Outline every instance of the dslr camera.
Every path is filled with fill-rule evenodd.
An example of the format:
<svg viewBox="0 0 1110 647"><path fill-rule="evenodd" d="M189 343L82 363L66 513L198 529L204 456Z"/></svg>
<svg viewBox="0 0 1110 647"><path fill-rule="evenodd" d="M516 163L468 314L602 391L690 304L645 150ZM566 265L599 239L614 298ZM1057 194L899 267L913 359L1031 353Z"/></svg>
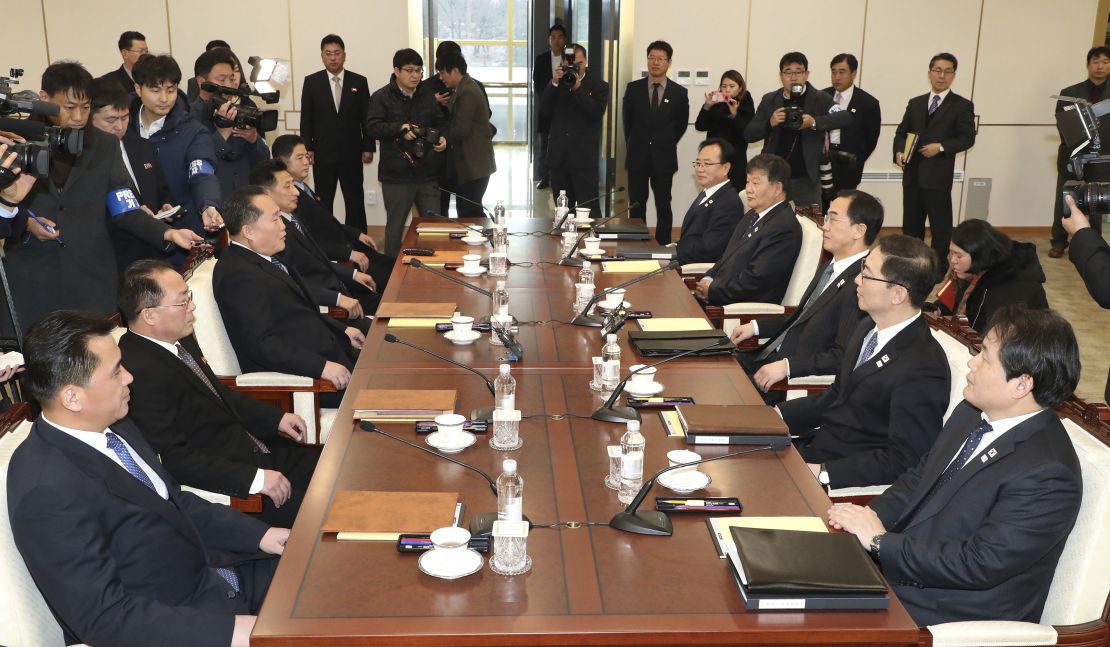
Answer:
<svg viewBox="0 0 1110 647"><path fill-rule="evenodd" d="M279 99L278 92L266 93L253 93L234 88L229 88L211 83L206 81L201 88L213 95L209 103L212 110L212 119L217 128L256 128L261 134L277 129L278 110L263 110L253 105L241 101L253 95L260 97L268 104L276 103ZM230 102L234 103L236 114L235 119L228 119L218 114L219 109L225 104ZM236 103L232 101L231 97L240 97L240 102Z"/></svg>
<svg viewBox="0 0 1110 647"><path fill-rule="evenodd" d="M577 75L580 70L580 66L575 61L575 50L573 46L569 46L564 49L563 56L563 62L560 68L564 73L560 83L569 86L573 86L577 81Z"/></svg>
<svg viewBox="0 0 1110 647"><path fill-rule="evenodd" d="M396 139L395 144L402 157L410 166L415 168L424 160L439 141L442 134L437 128L412 124L409 130L416 138L412 140L405 140L402 136Z"/></svg>
<svg viewBox="0 0 1110 647"><path fill-rule="evenodd" d="M1057 127L1069 157L1068 168L1076 179L1065 182L1062 189L1062 217L1071 216L1064 198L1070 194L1078 207L1092 218L1110 214L1110 156L1101 155L1101 142L1099 130L1099 119L1110 112L1110 100L1105 100L1093 105L1084 99L1062 96L1052 96L1068 104L1056 116Z"/></svg>
<svg viewBox="0 0 1110 647"><path fill-rule="evenodd" d="M785 120L782 124L784 128L791 130L801 130L803 127L803 97L804 85L795 83L790 86L790 95L784 102Z"/></svg>

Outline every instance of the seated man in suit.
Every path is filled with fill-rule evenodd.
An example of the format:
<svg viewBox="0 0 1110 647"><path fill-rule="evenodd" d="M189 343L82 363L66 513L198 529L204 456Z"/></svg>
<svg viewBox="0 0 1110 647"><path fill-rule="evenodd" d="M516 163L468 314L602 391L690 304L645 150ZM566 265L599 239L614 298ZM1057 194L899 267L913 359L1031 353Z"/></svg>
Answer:
<svg viewBox="0 0 1110 647"><path fill-rule="evenodd" d="M702 262L716 262L725 251L727 244L743 214L743 209L737 190L729 183L729 173L732 167L731 162L735 154L734 148L728 141L718 138L710 138L699 144L698 155L694 163L696 180L701 190L684 217L679 240L676 245L676 257L682 264Z"/></svg>
<svg viewBox="0 0 1110 647"><path fill-rule="evenodd" d="M293 214L299 201L299 193L282 159L262 161L251 173L250 183L261 187L278 205L286 225L286 246L280 256L282 261L296 269L308 287L318 305L327 307L338 306L346 309L353 324L365 333L370 325L364 315L372 314L376 310L380 297L373 279L367 274L349 267L341 267L331 261L305 225Z"/></svg>
<svg viewBox="0 0 1110 647"><path fill-rule="evenodd" d="M834 488L891 483L929 451L937 435L950 399L950 373L946 357L920 310L932 287L937 262L931 250L919 240L900 235L880 239L878 246L866 257L855 279L859 308L871 316L858 323L843 354L841 365L833 386L818 395L787 401L778 405L779 412L797 439L796 446L820 482Z"/></svg>
<svg viewBox="0 0 1110 647"><path fill-rule="evenodd" d="M737 358L770 405L782 401L781 392L767 391L772 385L789 377L833 374L839 369L845 348L860 320L867 315L858 306L855 283L864 259L879 233L884 219L883 205L870 194L848 189L832 202L823 222L823 249L833 256L817 272L802 298L800 307L790 313L753 321L738 327L732 334L732 341L738 343L755 336L771 340L760 349L741 353Z"/></svg>
<svg viewBox="0 0 1110 647"><path fill-rule="evenodd" d="M698 298L711 305L722 305L742 301L780 303L784 295L801 246L801 228L786 197L790 176L790 166L779 156L762 153L748 161L746 189L749 210L736 226L723 254L697 285L695 293Z"/></svg>
<svg viewBox="0 0 1110 647"><path fill-rule="evenodd" d="M320 312L307 287L296 270L274 257L285 248L285 226L278 205L260 187L249 185L234 193L225 203L225 221L231 242L217 261L213 275L213 291L227 332L243 371L274 371L326 379L336 387L339 393L321 393L321 407L337 407L350 380L350 372L364 341L364 334L356 328L345 325Z"/></svg>
<svg viewBox="0 0 1110 647"><path fill-rule="evenodd" d="M285 438L302 442L305 420L224 386L208 366L193 333L195 304L184 278L163 260L138 261L127 269L118 299L129 329L119 341L124 364L136 379L132 385L131 416L160 457L164 466L179 483L240 498L259 493L265 494L261 519L270 524L291 527L320 454Z"/></svg>
<svg viewBox="0 0 1110 647"><path fill-rule="evenodd" d="M978 355L973 356L963 397L930 452L867 506L837 505L828 511L830 526L855 534L876 560L908 612L920 626L964 620L1039 621L1059 559L1079 511L1083 493L1081 469L1071 441L1054 409L1072 394L1080 378L1080 362L1076 338L1070 324L1056 313L1011 306L997 312Z"/></svg>
<svg viewBox="0 0 1110 647"><path fill-rule="evenodd" d="M131 374L121 365L121 354L110 333L114 326L108 319L63 310L54 312L36 323L25 338L26 371L25 382L42 412L27 438L13 454L8 473L8 506L15 543L29 571L63 629L66 644L194 646L199 645L246 645L277 561L273 558L253 559L263 553L281 555L289 530L271 527L223 505L213 504L181 489L127 414Z"/></svg>

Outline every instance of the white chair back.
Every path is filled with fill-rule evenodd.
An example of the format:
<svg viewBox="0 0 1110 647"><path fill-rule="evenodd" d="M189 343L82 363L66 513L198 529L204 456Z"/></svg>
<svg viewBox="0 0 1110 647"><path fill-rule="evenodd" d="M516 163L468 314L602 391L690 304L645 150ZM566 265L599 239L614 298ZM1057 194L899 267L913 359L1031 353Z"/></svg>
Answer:
<svg viewBox="0 0 1110 647"><path fill-rule="evenodd" d="M790 280L782 301L782 306L798 306L805 291L814 276L819 265L822 252L822 241L823 235L820 227L810 218L796 215L802 230L802 242L798 257L793 268Z"/></svg>
<svg viewBox="0 0 1110 647"><path fill-rule="evenodd" d="M193 268L187 282L193 293L193 299L196 306L195 314L194 335L205 357L216 376L239 376L242 372L222 320L215 298L212 284L213 272L216 262L216 258L208 258Z"/></svg>
<svg viewBox="0 0 1110 647"><path fill-rule="evenodd" d="M963 399L963 392L967 382L967 375L969 371L968 363L972 355L970 349L960 341L947 333L930 327L931 333L941 346L947 358L950 371L951 381L950 399L942 422L946 423L954 409Z"/></svg>

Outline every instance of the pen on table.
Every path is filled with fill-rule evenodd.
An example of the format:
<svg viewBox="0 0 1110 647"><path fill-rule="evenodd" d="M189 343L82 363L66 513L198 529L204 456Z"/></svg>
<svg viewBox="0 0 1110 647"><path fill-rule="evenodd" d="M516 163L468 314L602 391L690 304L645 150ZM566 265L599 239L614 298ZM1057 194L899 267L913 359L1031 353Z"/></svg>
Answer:
<svg viewBox="0 0 1110 647"><path fill-rule="evenodd" d="M54 234L56 230L52 227L46 224L31 211L28 208L27 212L30 217L41 227L48 233ZM66 246L60 235L53 239L62 247Z"/></svg>

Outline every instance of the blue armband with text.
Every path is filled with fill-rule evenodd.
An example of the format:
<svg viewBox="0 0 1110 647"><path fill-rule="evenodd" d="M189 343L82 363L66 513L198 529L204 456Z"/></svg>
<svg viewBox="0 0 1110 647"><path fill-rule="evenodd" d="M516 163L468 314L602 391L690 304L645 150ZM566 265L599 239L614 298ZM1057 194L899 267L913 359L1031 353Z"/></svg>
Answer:
<svg viewBox="0 0 1110 647"><path fill-rule="evenodd" d="M207 160L201 159L197 159L189 162L189 167L188 176L190 180L199 175L215 175L214 167Z"/></svg>
<svg viewBox="0 0 1110 647"><path fill-rule="evenodd" d="M122 188L111 191L107 194L106 205L111 217L115 218L121 215L141 208L141 204L131 188Z"/></svg>

